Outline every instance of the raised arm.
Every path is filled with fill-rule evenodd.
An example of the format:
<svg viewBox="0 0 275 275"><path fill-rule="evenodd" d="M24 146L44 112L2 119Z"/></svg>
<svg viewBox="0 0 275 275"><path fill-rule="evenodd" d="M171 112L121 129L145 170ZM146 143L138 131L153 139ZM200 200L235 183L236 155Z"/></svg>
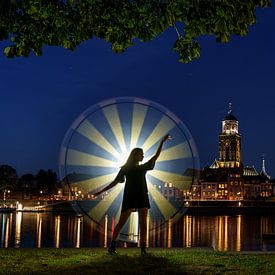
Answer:
<svg viewBox="0 0 275 275"><path fill-rule="evenodd" d="M171 137L168 133L166 136L164 136L160 142L160 143L157 150L155 154L151 159L154 163L158 158L160 155L164 142L172 138Z"/></svg>
<svg viewBox="0 0 275 275"><path fill-rule="evenodd" d="M97 196L112 188L121 181L118 180L120 179L116 179L113 181L108 185L100 191L92 195Z"/></svg>

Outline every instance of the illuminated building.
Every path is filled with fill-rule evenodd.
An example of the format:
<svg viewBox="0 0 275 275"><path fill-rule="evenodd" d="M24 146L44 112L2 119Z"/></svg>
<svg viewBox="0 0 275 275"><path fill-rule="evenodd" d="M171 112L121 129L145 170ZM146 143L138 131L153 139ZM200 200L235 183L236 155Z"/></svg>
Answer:
<svg viewBox="0 0 275 275"><path fill-rule="evenodd" d="M241 136L239 133L239 123L237 118L232 113L231 104L229 104L229 110L227 115L222 121L221 133L219 135L219 158L214 161L211 166L205 168L201 171L200 182L197 184L192 186L192 199L203 200L233 200L237 201L244 200L253 200L259 198L267 198L274 195L274 185L266 171L264 157L262 164L262 170L259 174L253 165L253 167L244 167L244 166L241 160Z"/></svg>

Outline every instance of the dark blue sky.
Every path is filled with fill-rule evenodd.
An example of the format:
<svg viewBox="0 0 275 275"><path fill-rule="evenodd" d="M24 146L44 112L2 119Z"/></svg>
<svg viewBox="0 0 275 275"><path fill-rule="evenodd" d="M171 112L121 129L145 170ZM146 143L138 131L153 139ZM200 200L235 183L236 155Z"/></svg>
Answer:
<svg viewBox="0 0 275 275"><path fill-rule="evenodd" d="M19 175L29 172L36 173L40 168L57 170L59 150L64 135L75 118L88 107L105 99L121 96L134 96L147 98L165 106L181 118L193 135L198 148L202 167L214 160L218 155L218 135L220 131L221 121L226 114L229 102L233 103L233 113L239 120L239 129L242 136L242 159L245 165L254 165L260 171L262 154L265 153L267 172L275 178L275 42L275 7L258 11L257 24L251 27L247 37L232 37L230 44L217 44L214 37L206 36L201 38L202 53L201 58L189 64L179 64L177 54L171 49L177 36L173 29L168 30L152 42L138 43L123 54L116 54L111 51L110 46L105 41L93 39L80 45L74 53L58 47L45 47L43 57L36 57L8 59L1 55L0 62L0 92L1 96L0 111L1 142L0 147L0 164L9 164L16 168Z"/></svg>

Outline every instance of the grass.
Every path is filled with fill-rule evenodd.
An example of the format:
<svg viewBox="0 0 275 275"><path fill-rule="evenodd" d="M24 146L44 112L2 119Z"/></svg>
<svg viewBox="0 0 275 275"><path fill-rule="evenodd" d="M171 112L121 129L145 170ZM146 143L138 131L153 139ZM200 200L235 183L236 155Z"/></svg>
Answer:
<svg viewBox="0 0 275 275"><path fill-rule="evenodd" d="M140 256L139 249L135 248L120 248L117 255L108 255L106 249L95 248L91 249L86 248L78 249L60 249L0 249L0 274L58 274L62 275L67 274L98 274L102 275L107 274L201 274L275 274L275 254L255 253L217 252L212 250L200 249L148 249L149 256L143 257Z"/></svg>

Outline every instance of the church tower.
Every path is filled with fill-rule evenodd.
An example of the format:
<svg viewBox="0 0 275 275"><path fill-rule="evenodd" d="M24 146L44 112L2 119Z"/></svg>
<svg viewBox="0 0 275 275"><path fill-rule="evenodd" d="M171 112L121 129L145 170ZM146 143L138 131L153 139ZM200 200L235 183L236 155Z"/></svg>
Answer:
<svg viewBox="0 0 275 275"><path fill-rule="evenodd" d="M222 129L219 135L219 168L241 168L241 138L238 129L238 121L236 117L232 115L231 103L229 103L229 108L228 115L223 119L222 124Z"/></svg>

